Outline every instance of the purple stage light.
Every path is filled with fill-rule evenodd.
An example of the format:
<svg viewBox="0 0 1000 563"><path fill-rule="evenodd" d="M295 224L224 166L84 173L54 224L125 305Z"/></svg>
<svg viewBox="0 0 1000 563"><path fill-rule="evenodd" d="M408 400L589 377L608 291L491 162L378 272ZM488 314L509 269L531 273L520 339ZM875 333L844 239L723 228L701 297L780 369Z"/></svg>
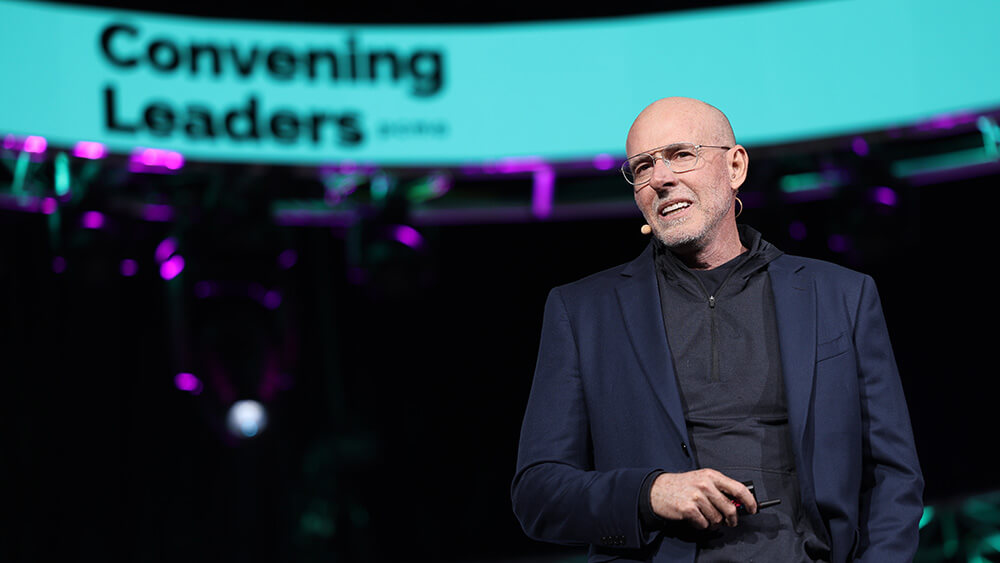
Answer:
<svg viewBox="0 0 1000 563"><path fill-rule="evenodd" d="M36 154L44 153L47 147L47 142L45 138L40 136L30 136L25 139L23 146L23 151Z"/></svg>
<svg viewBox="0 0 1000 563"><path fill-rule="evenodd" d="M554 192L555 172L551 167L546 167L535 171L533 181L532 206L532 212L535 217L540 218L545 218L551 215L553 204Z"/></svg>
<svg viewBox="0 0 1000 563"><path fill-rule="evenodd" d="M177 170L183 167L184 163L183 157L180 153L171 151L167 151L164 157L164 166L171 170Z"/></svg>
<svg viewBox="0 0 1000 563"><path fill-rule="evenodd" d="M261 300L261 304L266 308L270 310L276 310L280 305L282 300L282 296L280 292L276 290L268 290Z"/></svg>
<svg viewBox="0 0 1000 563"><path fill-rule="evenodd" d="M139 154L138 159L141 164L148 166L155 166L160 164L161 158L160 156L161 152L155 149L143 149Z"/></svg>
<svg viewBox="0 0 1000 563"><path fill-rule="evenodd" d="M130 155L130 169L134 171L143 172L173 172L178 170L184 166L184 158L180 153L161 149L147 148L138 148Z"/></svg>
<svg viewBox="0 0 1000 563"><path fill-rule="evenodd" d="M613 157L609 154L597 154L593 160L593 165L596 169L601 170L608 170L612 169L615 165L615 161Z"/></svg>
<svg viewBox="0 0 1000 563"><path fill-rule="evenodd" d="M299 253L292 247L278 255L278 265L282 270L286 270L295 265L295 263L299 261Z"/></svg>
<svg viewBox="0 0 1000 563"><path fill-rule="evenodd" d="M11 150L15 148L17 144L17 140L15 136L11 134L8 134L4 136L3 147L4 149Z"/></svg>
<svg viewBox="0 0 1000 563"><path fill-rule="evenodd" d="M138 268L138 264L135 260L131 259L123 259L120 264L120 274L126 277L130 277L134 276L137 272Z"/></svg>
<svg viewBox="0 0 1000 563"><path fill-rule="evenodd" d="M280 268L287 270L293 267L297 262L298 257L297 252L293 249L287 249L279 254L277 261Z"/></svg>
<svg viewBox="0 0 1000 563"><path fill-rule="evenodd" d="M393 228L392 235L395 240L413 249L419 249L424 245L424 240L420 233L412 227L405 225L398 225Z"/></svg>
<svg viewBox="0 0 1000 563"><path fill-rule="evenodd" d="M84 228L93 229L99 229L103 227L105 222L105 219L103 214L97 211L88 211L83 213L81 220L81 223Z"/></svg>
<svg viewBox="0 0 1000 563"><path fill-rule="evenodd" d="M57 209L58 205L56 199L49 197L45 197L40 204L41 212L46 215L50 215L54 213Z"/></svg>
<svg viewBox="0 0 1000 563"><path fill-rule="evenodd" d="M805 239L807 235L807 230L805 224L802 222L797 220L792 222L789 226L789 233L792 239L800 241Z"/></svg>
<svg viewBox="0 0 1000 563"><path fill-rule="evenodd" d="M430 180L432 188L432 192L434 196L439 197L449 192L452 186L451 177L444 174L437 174L432 176Z"/></svg>
<svg viewBox="0 0 1000 563"><path fill-rule="evenodd" d="M161 264L160 269L160 274L163 279L168 281L173 279L183 271L184 267L184 260L182 256L178 255L174 255Z"/></svg>
<svg viewBox="0 0 1000 563"><path fill-rule="evenodd" d="M545 167L545 163L541 157L535 156L528 156L526 157L512 157L501 160L497 166L496 171L503 174L510 174L522 172L532 172L537 170L541 167Z"/></svg>
<svg viewBox="0 0 1000 563"><path fill-rule="evenodd" d="M849 241L844 235L838 234L833 234L829 236L827 241L829 249L835 252L842 253L847 251L849 247Z"/></svg>
<svg viewBox="0 0 1000 563"><path fill-rule="evenodd" d="M143 218L148 221L161 222L167 222L173 219L174 214L173 209L170 205L158 204L147 204L143 206L142 211Z"/></svg>
<svg viewBox="0 0 1000 563"><path fill-rule="evenodd" d="M189 392L196 395L201 393L203 386L199 378L192 374L185 372L181 372L176 375L174 379L175 387L180 390Z"/></svg>
<svg viewBox="0 0 1000 563"><path fill-rule="evenodd" d="M177 250L177 240L173 237L168 237L159 243L154 253L156 261L161 264L167 261Z"/></svg>
<svg viewBox="0 0 1000 563"><path fill-rule="evenodd" d="M107 152L105 145L101 143L97 142L82 141L75 144L72 154L76 157L93 160L104 158L106 156Z"/></svg>
<svg viewBox="0 0 1000 563"><path fill-rule="evenodd" d="M61 274L65 272L66 266L66 261L64 257L60 256L55 256L52 261L52 268L53 272L57 274Z"/></svg>
<svg viewBox="0 0 1000 563"><path fill-rule="evenodd" d="M853 139L851 144L853 152L859 156L863 157L869 155L869 146L866 140L863 137L859 136Z"/></svg>
<svg viewBox="0 0 1000 563"><path fill-rule="evenodd" d="M932 130L944 130L951 129L959 125L969 123L975 122L977 117L975 114L965 111L948 114L941 114L915 126L917 130L925 131Z"/></svg>
<svg viewBox="0 0 1000 563"><path fill-rule="evenodd" d="M897 203L897 195L895 191L888 187L884 186L880 186L873 189L872 194L874 201L881 204L889 206L895 206Z"/></svg>
<svg viewBox="0 0 1000 563"><path fill-rule="evenodd" d="M340 163L339 168L339 172L343 174L350 174L359 171L360 168L358 164L352 161L346 160Z"/></svg>

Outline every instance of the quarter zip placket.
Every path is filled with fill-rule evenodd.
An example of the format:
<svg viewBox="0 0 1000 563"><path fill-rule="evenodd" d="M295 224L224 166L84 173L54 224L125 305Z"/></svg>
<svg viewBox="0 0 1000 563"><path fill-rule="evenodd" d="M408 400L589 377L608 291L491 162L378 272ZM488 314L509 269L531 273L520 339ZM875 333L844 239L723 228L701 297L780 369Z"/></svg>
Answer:
<svg viewBox="0 0 1000 563"><path fill-rule="evenodd" d="M710 340L711 360L711 365L709 377L710 381L717 382L721 380L719 365L720 363L718 341L718 331L716 321L716 310L717 300L715 295L709 293L699 277L692 273L692 275L698 284L706 298L709 309L711 342ZM729 280L739 269L742 265L743 261L738 265L731 270L719 285L715 293L719 294ZM749 256L749 251L743 260Z"/></svg>

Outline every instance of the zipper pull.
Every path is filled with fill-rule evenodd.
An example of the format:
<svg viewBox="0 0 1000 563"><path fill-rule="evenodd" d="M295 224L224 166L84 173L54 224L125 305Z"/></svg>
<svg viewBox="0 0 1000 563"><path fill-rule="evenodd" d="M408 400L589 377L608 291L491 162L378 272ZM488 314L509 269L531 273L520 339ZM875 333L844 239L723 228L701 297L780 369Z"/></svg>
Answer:
<svg viewBox="0 0 1000 563"><path fill-rule="evenodd" d="M715 300L714 296L709 296L708 301L709 307L714 309L716 300Z"/></svg>

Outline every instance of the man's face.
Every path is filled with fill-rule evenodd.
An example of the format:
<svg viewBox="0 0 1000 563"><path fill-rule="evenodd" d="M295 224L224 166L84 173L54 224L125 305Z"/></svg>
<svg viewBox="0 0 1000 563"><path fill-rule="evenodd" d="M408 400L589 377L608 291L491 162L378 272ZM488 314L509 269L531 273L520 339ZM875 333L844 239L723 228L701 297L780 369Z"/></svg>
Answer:
<svg viewBox="0 0 1000 563"><path fill-rule="evenodd" d="M652 178L645 184L635 186L635 201L655 235L668 247L681 249L706 248L714 241L727 220L735 224L732 214L735 191L733 173L730 162L733 149L702 148L695 169L676 174L660 160L655 161ZM684 143L732 146L717 137L696 109L691 111L654 112L639 117L629 133L627 148L630 156L675 143Z"/></svg>

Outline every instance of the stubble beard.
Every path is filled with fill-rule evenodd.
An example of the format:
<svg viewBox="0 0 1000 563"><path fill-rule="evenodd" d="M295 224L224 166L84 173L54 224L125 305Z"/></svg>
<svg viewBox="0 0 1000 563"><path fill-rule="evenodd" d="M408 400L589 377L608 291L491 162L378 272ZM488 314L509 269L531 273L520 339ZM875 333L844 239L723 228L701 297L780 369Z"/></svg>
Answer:
<svg viewBox="0 0 1000 563"><path fill-rule="evenodd" d="M711 243L710 233L719 229L731 206L726 207L720 203L721 210L715 206L711 209L705 209L699 202L692 205L700 215L703 222L701 226L696 228L692 231L684 228L685 225L698 217L684 217L663 223L654 209L650 211L655 218L650 224L654 225L653 234L662 244L671 250L689 252L705 248Z"/></svg>
<svg viewBox="0 0 1000 563"><path fill-rule="evenodd" d="M704 228L694 233L684 232L683 228L684 224L689 222L689 218L679 218L665 225L658 222L654 234L664 246L673 250L686 249L697 246L697 242L704 236Z"/></svg>

